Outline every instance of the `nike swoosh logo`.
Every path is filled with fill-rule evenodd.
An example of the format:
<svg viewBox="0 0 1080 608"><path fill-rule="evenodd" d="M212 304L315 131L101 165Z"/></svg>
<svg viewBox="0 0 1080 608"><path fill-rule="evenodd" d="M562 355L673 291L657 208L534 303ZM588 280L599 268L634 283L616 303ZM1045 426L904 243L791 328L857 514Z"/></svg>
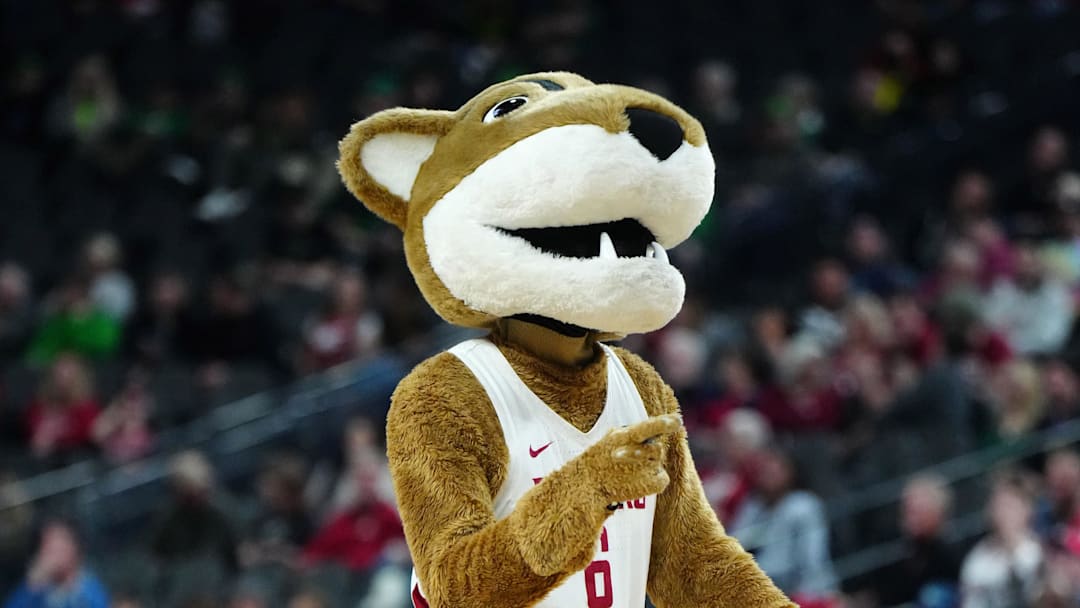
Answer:
<svg viewBox="0 0 1080 608"><path fill-rule="evenodd" d="M552 444L552 442L550 442L543 446L538 449L533 449L531 444L529 448L529 453L532 458L536 458L538 456Z"/></svg>

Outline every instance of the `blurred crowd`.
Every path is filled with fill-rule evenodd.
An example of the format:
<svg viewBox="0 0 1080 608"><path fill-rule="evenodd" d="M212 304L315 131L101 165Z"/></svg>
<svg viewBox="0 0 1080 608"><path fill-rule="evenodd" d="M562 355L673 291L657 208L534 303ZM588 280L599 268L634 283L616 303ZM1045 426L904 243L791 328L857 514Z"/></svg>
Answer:
<svg viewBox="0 0 1080 608"><path fill-rule="evenodd" d="M397 232L374 219L341 188L334 168L336 142L352 121L388 106L455 107L488 83L532 69L575 69L596 80L626 82L669 96L702 120L718 165L715 207L693 239L671 253L689 281L686 307L668 329L624 342L656 364L681 399L705 488L720 517L782 588L806 606L1075 606L1080 602L1080 465L1074 433L1061 447L965 485L919 470L977 449L1014 447L1080 419L1080 331L1073 322L1080 282L1080 93L1080 7L1068 0L893 0L804 3L781 0L630 2L495 3L364 0L78 0L66 3L11 2L0 5L0 205L0 494L20 507L0 509L0 591L10 608L66 606L397 607L409 568L379 446L382 419L353 419L336 458L325 462L302 450L269 453L244 484L217 484L214 464L196 450L170 457L170 497L123 551L87 547L80 523L19 500L19 480L85 460L128 467L160 452L158 436L238 398L353 361L374 360L388 352L423 355L437 321L411 283ZM830 515L830 502L856 489L911 475L896 506L841 519ZM851 577L830 558L896 540L897 560ZM984 512L988 533L975 543L948 533L957 517Z"/></svg>
<svg viewBox="0 0 1080 608"><path fill-rule="evenodd" d="M25 505L6 514L3 553L0 557L4 584L13 586L5 608L144 606L160 606L257 608L282 605L291 608L327 608L331 606L394 607L407 603L409 560L377 429L366 418L353 418L345 430L340 462L313 461L296 450L268 450L257 473L240 494L218 481L213 463L199 450L186 450L173 455L168 462L168 496L162 496L154 517L131 535L137 540L131 548L116 546L99 555L88 555L83 546L79 522L49 513L35 513L34 505Z"/></svg>

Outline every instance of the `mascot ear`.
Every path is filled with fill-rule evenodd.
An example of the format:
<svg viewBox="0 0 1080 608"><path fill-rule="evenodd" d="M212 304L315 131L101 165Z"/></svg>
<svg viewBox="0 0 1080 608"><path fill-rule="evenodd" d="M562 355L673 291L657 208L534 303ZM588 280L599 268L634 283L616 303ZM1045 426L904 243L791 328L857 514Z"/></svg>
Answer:
<svg viewBox="0 0 1080 608"><path fill-rule="evenodd" d="M348 135L340 142L338 168L347 189L378 216L404 230L413 185L422 164L430 157L439 138L446 134L454 124L454 116L452 112L396 108L379 112L353 125Z"/></svg>

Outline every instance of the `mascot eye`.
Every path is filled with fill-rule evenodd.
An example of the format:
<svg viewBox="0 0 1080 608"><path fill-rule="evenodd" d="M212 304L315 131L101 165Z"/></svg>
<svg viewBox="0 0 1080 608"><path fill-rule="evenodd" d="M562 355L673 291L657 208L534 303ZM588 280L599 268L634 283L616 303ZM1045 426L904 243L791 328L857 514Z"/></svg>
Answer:
<svg viewBox="0 0 1080 608"><path fill-rule="evenodd" d="M483 119L483 123L489 123L496 119L500 118L524 106L529 100L523 96L517 96L509 98L498 103L487 112Z"/></svg>

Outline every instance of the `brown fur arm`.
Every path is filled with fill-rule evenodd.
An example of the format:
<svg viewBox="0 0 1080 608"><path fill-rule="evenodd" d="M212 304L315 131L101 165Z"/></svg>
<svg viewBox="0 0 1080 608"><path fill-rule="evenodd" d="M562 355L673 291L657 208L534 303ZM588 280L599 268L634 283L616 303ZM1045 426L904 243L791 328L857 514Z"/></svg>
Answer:
<svg viewBox="0 0 1080 608"><path fill-rule="evenodd" d="M665 466L672 481L666 490L658 496L654 527L648 592L655 604L661 608L719 607L742 608L764 608L795 607L761 570L751 556L732 537L728 536L708 503L690 453L685 431L671 438ZM650 415L678 412L678 404L672 391L648 363L626 350L618 349L619 356L634 380Z"/></svg>
<svg viewBox="0 0 1080 608"><path fill-rule="evenodd" d="M573 463L554 473L523 496L510 516L495 522L492 499L505 478L508 458L498 419L484 390L458 358L445 352L421 364L397 387L387 425L388 456L407 539L427 599L432 607L529 606L569 575L587 565L607 512L601 499L583 491Z"/></svg>

